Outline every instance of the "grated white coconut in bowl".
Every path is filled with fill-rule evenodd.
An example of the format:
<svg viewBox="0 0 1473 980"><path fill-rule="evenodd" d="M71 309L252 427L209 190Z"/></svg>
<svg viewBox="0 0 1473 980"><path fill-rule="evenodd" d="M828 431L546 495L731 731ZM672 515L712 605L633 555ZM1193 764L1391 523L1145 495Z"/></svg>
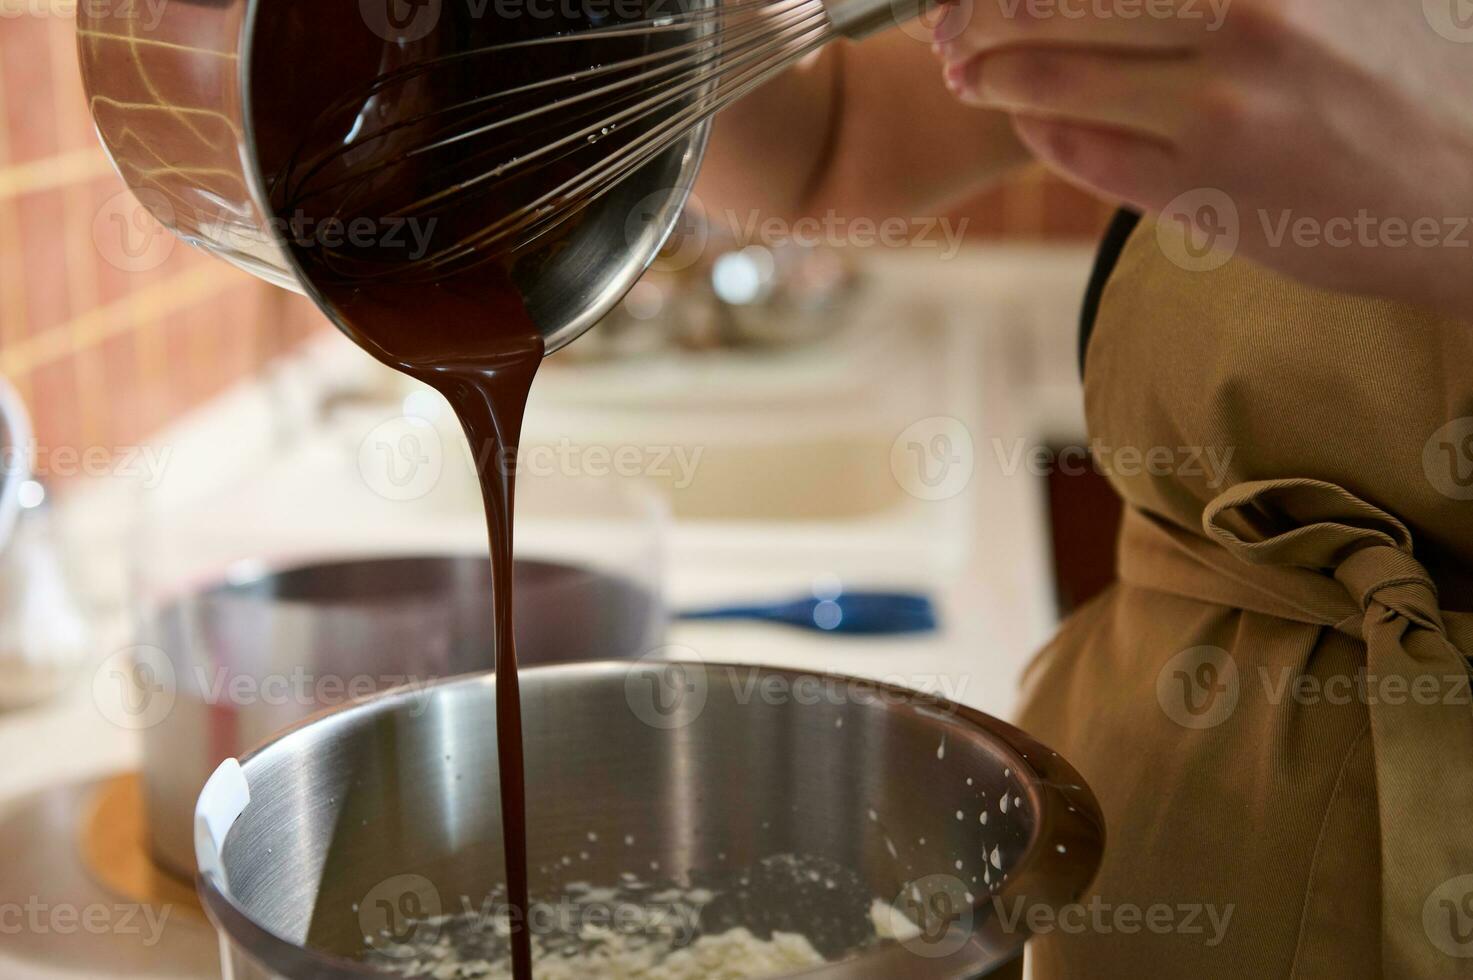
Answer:
<svg viewBox="0 0 1473 980"><path fill-rule="evenodd" d="M762 980L790 975L827 962L806 935L775 930L767 939L741 927L699 936L686 944L677 940L679 922L698 923L701 908L712 900L710 891L696 890L682 893L670 890L655 897L667 901L678 894L679 916L648 919L640 930L628 931L592 925L552 937L532 936L537 980ZM466 930L504 937L509 933L508 920L444 916L424 921L423 940L414 943L379 945L371 962L389 972L438 980L512 980L510 961L503 951L490 958L466 953ZM905 940L920 933L916 926L897 908L877 898L868 912L875 940ZM617 890L577 886L579 899L606 898Z"/></svg>

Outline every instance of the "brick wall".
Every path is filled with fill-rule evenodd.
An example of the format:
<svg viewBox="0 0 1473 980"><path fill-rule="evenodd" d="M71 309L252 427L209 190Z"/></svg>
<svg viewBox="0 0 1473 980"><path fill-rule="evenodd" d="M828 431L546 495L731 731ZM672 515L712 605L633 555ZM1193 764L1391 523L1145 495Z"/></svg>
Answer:
<svg viewBox="0 0 1473 980"><path fill-rule="evenodd" d="M146 221L98 147L79 80L70 6L52 0L0 0L0 371L19 391L33 412L37 445L49 449L129 446L268 361L325 323L307 301L267 286L174 240Z"/></svg>
<svg viewBox="0 0 1473 980"><path fill-rule="evenodd" d="M325 326L325 320L303 299L263 284L173 239L151 225L115 176L94 138L78 75L68 0L0 0L0 372L16 386L34 414L39 447L128 447ZM1093 238L1108 216L1104 206L1036 172L961 208L973 237L1020 240Z"/></svg>

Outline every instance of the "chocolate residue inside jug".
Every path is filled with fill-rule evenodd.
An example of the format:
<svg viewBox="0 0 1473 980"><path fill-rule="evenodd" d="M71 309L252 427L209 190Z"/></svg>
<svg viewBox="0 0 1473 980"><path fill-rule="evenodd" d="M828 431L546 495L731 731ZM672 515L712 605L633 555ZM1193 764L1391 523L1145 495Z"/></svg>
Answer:
<svg viewBox="0 0 1473 980"><path fill-rule="evenodd" d="M536 280L536 268L577 230L574 220L516 252L488 254L462 247L479 229L557 188L619 142L573 147L542 167L503 179L479 180L502 163L538 148L545 128L527 124L496 130L490 138L442 143L446 137L507 115L530 103L479 103L482 94L512 89L526 79L573 72L629 55L645 42L629 38L514 49L461 61L458 53L597 25L570 9L512 16L493 6L436 5L438 22L424 37L386 40L365 23L358 2L264 4L256 25L253 118L272 208L304 276L345 332L381 361L436 388L451 402L470 441L484 496L493 571L499 773L514 977L531 980L531 945L526 923L528 880L521 717L512 624L512 524L515 458L528 391L545 349L517 283ZM471 180L475 189L429 208L422 204ZM528 98L545 101L556 96L544 90Z"/></svg>

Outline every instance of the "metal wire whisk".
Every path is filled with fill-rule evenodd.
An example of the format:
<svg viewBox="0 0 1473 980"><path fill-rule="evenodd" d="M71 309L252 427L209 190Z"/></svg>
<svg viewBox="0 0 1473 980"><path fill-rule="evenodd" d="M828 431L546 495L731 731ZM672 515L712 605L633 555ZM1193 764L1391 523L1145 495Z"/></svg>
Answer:
<svg viewBox="0 0 1473 980"><path fill-rule="evenodd" d="M380 75L367 90L350 93L328 108L271 189L277 210L326 214L345 222L355 216L437 226L433 246L420 256L388 255L339 248L319 249L322 262L346 277L438 278L471 264L514 252L561 226L696 127L807 55L841 36L860 37L919 12L927 0L731 0L718 6L704 6L422 58ZM492 79L468 90L464 79Z"/></svg>

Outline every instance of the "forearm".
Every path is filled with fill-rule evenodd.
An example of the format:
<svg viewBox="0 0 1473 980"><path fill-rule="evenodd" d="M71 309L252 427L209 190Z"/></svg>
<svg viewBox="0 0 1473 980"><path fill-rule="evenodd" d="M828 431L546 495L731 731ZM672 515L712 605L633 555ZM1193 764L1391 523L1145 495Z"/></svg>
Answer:
<svg viewBox="0 0 1473 980"><path fill-rule="evenodd" d="M1028 160L1005 115L960 105L950 96L928 48L902 32L895 31L862 44L833 45L723 112L717 119L697 194L711 210L750 212L787 219L833 211L851 217L929 216L985 187Z"/></svg>
<svg viewBox="0 0 1473 980"><path fill-rule="evenodd" d="M819 179L827 162L829 137L839 116L840 82L839 50L831 45L744 97L716 117L696 193L706 206L714 211L750 210L791 219L804 211L815 181Z"/></svg>
<svg viewBox="0 0 1473 980"><path fill-rule="evenodd" d="M831 154L816 179L807 206L812 211L830 210L880 219L892 216L933 216L994 184L1032 159L1013 132L1011 121L1002 113L963 106L949 93L929 47L899 29L857 45L848 45L842 51L842 91Z"/></svg>

